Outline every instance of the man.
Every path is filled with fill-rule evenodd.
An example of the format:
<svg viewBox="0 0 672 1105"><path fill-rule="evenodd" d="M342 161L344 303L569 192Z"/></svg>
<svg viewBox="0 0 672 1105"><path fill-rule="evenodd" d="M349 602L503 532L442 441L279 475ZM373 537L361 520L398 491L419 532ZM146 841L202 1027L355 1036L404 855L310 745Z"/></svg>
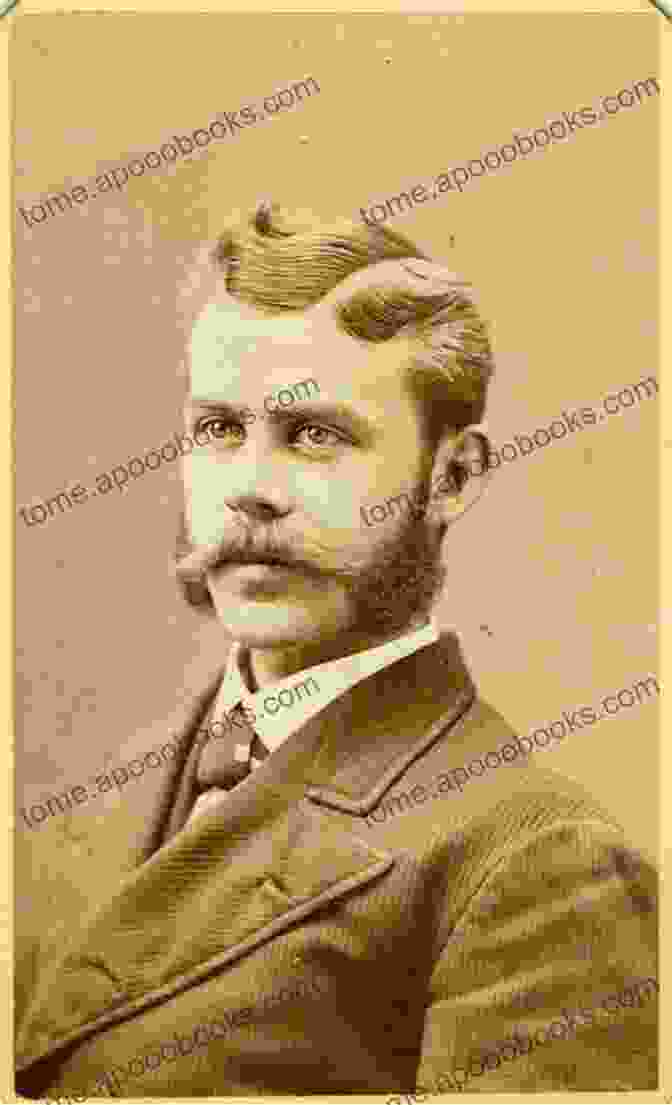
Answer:
<svg viewBox="0 0 672 1105"><path fill-rule="evenodd" d="M579 786L537 767L506 721L477 696L454 635L437 630L430 613L444 581L443 551L453 526L477 501L487 481L488 442L482 423L493 355L470 287L396 233L362 224L293 228L262 204L245 228L223 234L213 254L218 284L192 329L184 446L185 522L177 571L187 598L216 615L233 643L228 662L182 719L134 744L134 754L177 731L179 752L167 769L70 816L38 870L51 939L28 944L21 957L17 1043L20 1090L33 1095L78 1091L127 1097L347 1093L431 1093L472 1084L483 1092L652 1089L656 1086L654 872L622 847L619 827ZM460 771L501 747L500 765L464 787Z"/></svg>

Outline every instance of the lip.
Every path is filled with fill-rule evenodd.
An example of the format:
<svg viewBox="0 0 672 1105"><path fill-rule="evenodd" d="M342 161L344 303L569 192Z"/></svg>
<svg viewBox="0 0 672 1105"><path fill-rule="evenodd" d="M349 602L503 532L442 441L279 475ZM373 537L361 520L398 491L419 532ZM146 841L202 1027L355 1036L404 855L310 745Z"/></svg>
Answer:
<svg viewBox="0 0 672 1105"><path fill-rule="evenodd" d="M235 562L227 564L223 569L223 573L234 578L241 583L278 583L286 580L296 575L296 570L285 562L277 561L262 560L253 562Z"/></svg>
<svg viewBox="0 0 672 1105"><path fill-rule="evenodd" d="M283 563L270 563L266 561L238 563L229 563L224 570L224 576L228 577L229 583L238 594L250 597L273 596L283 593L296 581L296 570Z"/></svg>

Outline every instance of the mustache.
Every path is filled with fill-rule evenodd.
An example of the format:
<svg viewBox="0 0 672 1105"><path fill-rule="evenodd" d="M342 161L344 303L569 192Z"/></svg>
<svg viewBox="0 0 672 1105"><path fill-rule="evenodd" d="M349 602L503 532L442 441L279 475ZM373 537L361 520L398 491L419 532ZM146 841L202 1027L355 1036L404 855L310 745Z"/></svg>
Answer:
<svg viewBox="0 0 672 1105"><path fill-rule="evenodd" d="M234 533L227 531L210 543L191 547L175 566L176 577L186 582L202 581L207 573L223 566L259 563L293 568L311 577L322 577L329 569L323 551L316 549L307 554L305 537L300 541L291 534L280 535L270 527L244 525L243 531Z"/></svg>
<svg viewBox="0 0 672 1105"><path fill-rule="evenodd" d="M368 540L354 546L351 530L333 530L326 534L311 521L303 517L300 535L293 532L287 519L275 519L267 523L239 514L220 518L221 531L211 543L197 546L190 540L187 516L183 510L173 568L187 600L194 606L212 601L205 574L219 564L269 561L280 562L302 571L320 587L329 579L340 581L350 595L357 623L373 631L395 632L402 629L411 617L430 610L445 581L446 568L433 543L428 541L423 525L410 515L398 531L372 549Z"/></svg>

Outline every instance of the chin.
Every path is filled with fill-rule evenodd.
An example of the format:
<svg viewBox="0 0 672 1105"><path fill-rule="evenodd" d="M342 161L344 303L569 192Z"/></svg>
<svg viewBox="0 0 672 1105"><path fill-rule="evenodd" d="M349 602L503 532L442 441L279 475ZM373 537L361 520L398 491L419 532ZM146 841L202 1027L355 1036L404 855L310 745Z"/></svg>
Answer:
<svg viewBox="0 0 672 1105"><path fill-rule="evenodd" d="M229 594L221 597L213 594L218 619L229 636L244 646L257 649L290 647L336 634L347 627L339 624L339 619L325 618L323 610L320 615L303 605L285 602L235 602Z"/></svg>

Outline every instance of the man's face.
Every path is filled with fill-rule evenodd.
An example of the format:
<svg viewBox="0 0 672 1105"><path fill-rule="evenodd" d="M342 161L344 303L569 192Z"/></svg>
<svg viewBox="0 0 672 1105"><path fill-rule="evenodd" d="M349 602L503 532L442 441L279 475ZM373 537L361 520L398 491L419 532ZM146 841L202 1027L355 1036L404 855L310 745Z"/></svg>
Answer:
<svg viewBox="0 0 672 1105"><path fill-rule="evenodd" d="M210 302L195 324L190 346L191 389L186 408L187 433L208 429L213 441L195 449L183 460L189 533L194 548L209 548L206 579L220 620L232 637L254 648L270 648L337 637L344 632L383 633L404 626L436 583L438 543L431 538L424 521L397 509L381 524L369 525L360 511L425 481L427 460L419 414L405 384L403 366L410 352L405 339L368 345L340 332L324 302L307 312L272 318L226 299Z"/></svg>

